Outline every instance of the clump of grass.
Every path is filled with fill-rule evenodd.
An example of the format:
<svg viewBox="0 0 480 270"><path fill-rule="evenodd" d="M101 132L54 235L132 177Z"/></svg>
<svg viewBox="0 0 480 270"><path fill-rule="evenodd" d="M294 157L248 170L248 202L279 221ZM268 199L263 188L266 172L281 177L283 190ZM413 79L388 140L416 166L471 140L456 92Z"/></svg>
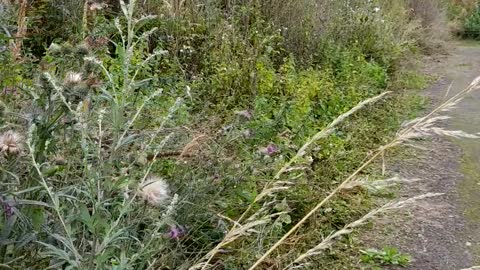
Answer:
<svg viewBox="0 0 480 270"><path fill-rule="evenodd" d="M372 249L362 250L363 254L361 260L366 263L374 264L378 263L382 265L395 265L404 266L408 265L411 259L410 256L401 253L395 248L390 247L386 247L381 250Z"/></svg>
<svg viewBox="0 0 480 270"><path fill-rule="evenodd" d="M382 156L384 152L391 148L411 140L427 136L440 135L453 137L478 138L477 135L465 133L464 131L453 131L442 128L436 127L435 124L442 120L446 120L446 116L436 116L438 113L451 110L456 105L466 96L475 90L480 89L480 77L478 77L466 88L453 96L437 107L424 117L418 118L404 124L403 128L399 131L393 140L387 144L381 147L366 161L354 172L349 176L326 197L320 202L275 243L272 247L259 258L249 269L255 269L263 261L292 234L316 212L321 208L339 192L349 185L365 168L378 158Z"/></svg>
<svg viewBox="0 0 480 270"><path fill-rule="evenodd" d="M221 242L204 257L205 262L201 261L191 269L201 268L202 270L210 267L209 263L219 250L234 241L241 236L241 234L251 229L256 226L266 223L271 216L262 219L258 219L266 209L262 207L252 214L250 212L253 206L269 196L271 196L276 192L288 189L292 182L281 181L280 179L301 157L305 155L307 150L317 141L328 136L334 131L336 126L342 122L351 115L360 110L366 106L379 100L390 92L386 92L374 97L363 101L345 113L339 116L322 130L317 133L304 144L293 157L280 168L271 181L266 184L261 192L256 196L252 202L238 219L234 223L232 227ZM243 225L244 219L246 223Z"/></svg>

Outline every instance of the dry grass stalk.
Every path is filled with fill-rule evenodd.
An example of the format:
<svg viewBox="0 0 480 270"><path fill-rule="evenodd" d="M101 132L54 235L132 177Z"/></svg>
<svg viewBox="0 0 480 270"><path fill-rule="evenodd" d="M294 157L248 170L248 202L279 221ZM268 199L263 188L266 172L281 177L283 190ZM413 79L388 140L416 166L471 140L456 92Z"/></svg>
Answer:
<svg viewBox="0 0 480 270"><path fill-rule="evenodd" d="M11 48L13 55L16 60L20 60L21 58L21 53L23 42L23 38L25 37L27 30L26 20L27 0L20 0L20 4L18 13L17 22L17 31L15 35L15 40L13 48Z"/></svg>
<svg viewBox="0 0 480 270"><path fill-rule="evenodd" d="M437 107L424 117L422 117L406 123L391 142L381 147L365 162L326 197L320 202L296 224L279 240L250 267L249 270L253 270L257 267L276 249L292 234L315 213L329 201L340 191L347 187L351 182L355 180L360 173L369 165L378 158L382 156L385 151L391 148L413 139L427 136L438 135L471 138L477 138L477 135L468 134L462 131L451 131L432 126L439 121L447 118L443 116L435 117L437 113L449 110L456 104L457 104L467 95L471 92L480 88L480 75L467 87Z"/></svg>
<svg viewBox="0 0 480 270"><path fill-rule="evenodd" d="M351 190L356 188L357 187L362 187L368 190L373 192L386 189L395 185L402 184L409 184L420 181L420 179L408 179L397 177L391 177L393 178L377 180L373 181L369 181L368 178L364 178L356 179L349 183L343 188L346 190Z"/></svg>
<svg viewBox="0 0 480 270"><path fill-rule="evenodd" d="M184 146L179 156L180 158L193 156L197 153L202 150L202 145L209 139L207 135L205 134L200 134L196 136L191 140L191 141Z"/></svg>
<svg viewBox="0 0 480 270"><path fill-rule="evenodd" d="M185 0L163 0L164 5L165 5L170 16L175 17L179 16L182 8L183 8L185 4Z"/></svg>
<svg viewBox="0 0 480 270"><path fill-rule="evenodd" d="M253 206L267 196L272 194L278 191L288 189L288 182L283 181L279 181L279 178L290 169L293 164L300 158L306 154L306 152L315 142L332 134L337 126L350 116L364 107L369 104L374 103L388 95L391 92L384 92L384 93L361 102L345 113L339 116L326 127L324 129L317 133L300 148L295 156L286 163L276 174L270 182L265 185L263 189L237 220L221 242L216 245L210 252L205 255L200 264L203 265L202 270L209 268L209 263L215 254L226 245L232 242L231 240L237 235L238 226L249 226L250 222L255 222L252 216L258 216L254 213L247 221L251 221L245 225L240 225L249 213ZM189 269L198 269L198 264ZM236 240L239 237L235 237Z"/></svg>
<svg viewBox="0 0 480 270"><path fill-rule="evenodd" d="M301 255L293 262L284 269L290 269L288 270L298 269L306 267L309 263L300 263L309 258L321 254L325 249L330 248L334 241L345 235L349 234L356 228L364 224L369 220L382 213L386 212L400 209L410 205L420 200L443 195L442 193L428 193L419 196L413 197L409 199L397 202L392 202L388 203L377 209L371 211L359 219L349 224L345 225L342 229L335 232L326 237L323 241L313 248Z"/></svg>

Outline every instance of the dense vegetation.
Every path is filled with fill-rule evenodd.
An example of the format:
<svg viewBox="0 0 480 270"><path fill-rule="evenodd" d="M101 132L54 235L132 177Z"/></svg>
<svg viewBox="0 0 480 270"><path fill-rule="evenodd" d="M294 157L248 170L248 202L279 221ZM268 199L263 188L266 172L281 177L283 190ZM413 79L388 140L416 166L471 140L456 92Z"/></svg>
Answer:
<svg viewBox="0 0 480 270"><path fill-rule="evenodd" d="M1 203L0 266L15 269L195 269L246 269L348 174L356 168L371 151L385 142L395 131L416 102L408 90L423 88L426 82L416 69L416 61L421 55L443 52L448 35L447 16L463 21L467 34L478 28L478 10L440 1L390 0L232 0L151 0L125 3L114 0L106 2L59 0L21 1L0 1L0 90L0 153ZM360 216L372 205L371 193L363 189L355 189L338 195L268 260L261 263L263 268L281 269L325 236ZM315 141L310 140L338 117L362 101L387 91L394 92L375 104L368 104L339 125L332 134ZM312 260L313 269L333 269L342 256L350 256L349 241ZM470 15L458 16L467 9ZM375 167L364 172L375 173Z"/></svg>

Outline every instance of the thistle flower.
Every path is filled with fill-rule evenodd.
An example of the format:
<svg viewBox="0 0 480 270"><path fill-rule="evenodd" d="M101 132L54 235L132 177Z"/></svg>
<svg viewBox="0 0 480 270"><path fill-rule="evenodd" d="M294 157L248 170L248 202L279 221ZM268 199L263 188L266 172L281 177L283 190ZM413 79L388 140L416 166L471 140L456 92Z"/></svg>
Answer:
<svg viewBox="0 0 480 270"><path fill-rule="evenodd" d="M0 138L0 153L6 155L16 155L20 153L22 149L20 141L21 141L22 137L17 133L11 130L10 130L1 135Z"/></svg>
<svg viewBox="0 0 480 270"><path fill-rule="evenodd" d="M186 229L182 226L171 226L168 232L167 233L168 238L175 240L177 240L184 236L186 232Z"/></svg>
<svg viewBox="0 0 480 270"><path fill-rule="evenodd" d="M260 149L260 152L263 154L270 156L277 154L279 151L278 147L275 144L271 143L267 145L267 146Z"/></svg>
<svg viewBox="0 0 480 270"><path fill-rule="evenodd" d="M65 77L64 82L65 85L69 86L73 86L78 84L82 82L82 75L81 73L73 72L68 72Z"/></svg>
<svg viewBox="0 0 480 270"><path fill-rule="evenodd" d="M8 218L12 217L14 214L13 207L11 203L5 202L4 201L3 205L5 216Z"/></svg>
<svg viewBox="0 0 480 270"><path fill-rule="evenodd" d="M147 182L142 188L139 194L142 198L150 204L156 206L160 205L166 202L169 197L169 189L168 185L162 178L156 177L151 177Z"/></svg>

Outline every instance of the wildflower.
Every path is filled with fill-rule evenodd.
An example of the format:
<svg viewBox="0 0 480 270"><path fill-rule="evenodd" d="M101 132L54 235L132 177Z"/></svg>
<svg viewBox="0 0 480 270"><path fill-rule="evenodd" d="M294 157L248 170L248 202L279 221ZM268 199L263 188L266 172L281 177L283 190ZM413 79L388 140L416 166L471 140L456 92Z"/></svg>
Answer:
<svg viewBox="0 0 480 270"><path fill-rule="evenodd" d="M140 196L150 204L155 206L163 204L169 197L169 189L168 185L162 178L156 177L151 177L147 182L142 188L140 192Z"/></svg>
<svg viewBox="0 0 480 270"><path fill-rule="evenodd" d="M378 7L376 7L373 9L374 13L378 13L380 10L380 8Z"/></svg>
<svg viewBox="0 0 480 270"><path fill-rule="evenodd" d="M279 151L278 147L275 144L271 143L265 147L260 149L260 152L266 155L271 156L278 153Z"/></svg>
<svg viewBox="0 0 480 270"><path fill-rule="evenodd" d="M0 153L6 155L16 155L20 153L22 149L20 142L22 138L19 134L11 130L7 131L7 132L0 136Z"/></svg>
<svg viewBox="0 0 480 270"><path fill-rule="evenodd" d="M72 72L68 72L66 76L65 77L64 84L69 86L73 86L78 84L82 82L82 74L80 73Z"/></svg>
<svg viewBox="0 0 480 270"><path fill-rule="evenodd" d="M186 232L186 229L182 226L171 226L168 232L167 233L167 237L174 240L177 240L184 236Z"/></svg>
<svg viewBox="0 0 480 270"><path fill-rule="evenodd" d="M5 216L8 218L12 217L14 213L13 211L13 207L10 203L6 202L3 203L3 204Z"/></svg>

